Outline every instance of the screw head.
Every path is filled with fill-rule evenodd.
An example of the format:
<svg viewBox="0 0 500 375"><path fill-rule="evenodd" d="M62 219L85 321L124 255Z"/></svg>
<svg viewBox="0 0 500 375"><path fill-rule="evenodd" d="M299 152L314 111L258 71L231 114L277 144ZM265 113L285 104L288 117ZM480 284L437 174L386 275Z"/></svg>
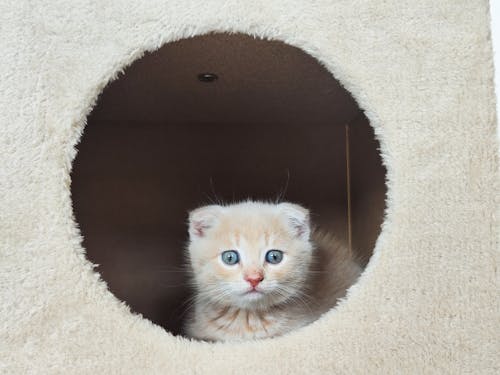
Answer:
<svg viewBox="0 0 500 375"><path fill-rule="evenodd" d="M197 76L199 81L207 83L213 82L217 80L218 78L217 74L205 72L207 73L201 73Z"/></svg>

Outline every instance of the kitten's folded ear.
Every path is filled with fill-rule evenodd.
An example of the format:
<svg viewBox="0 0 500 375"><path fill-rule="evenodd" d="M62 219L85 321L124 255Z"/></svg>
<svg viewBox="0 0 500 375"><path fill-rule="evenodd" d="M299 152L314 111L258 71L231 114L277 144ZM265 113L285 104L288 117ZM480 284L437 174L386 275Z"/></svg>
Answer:
<svg viewBox="0 0 500 375"><path fill-rule="evenodd" d="M189 217L189 234L191 239L204 237L209 229L210 230L217 222L222 207L217 205L211 205L207 206L201 207L190 212Z"/></svg>
<svg viewBox="0 0 500 375"><path fill-rule="evenodd" d="M294 235L303 240L308 240L310 236L311 227L310 222L310 218L309 211L305 208L299 205L290 203L281 203L277 205L281 212L285 217Z"/></svg>

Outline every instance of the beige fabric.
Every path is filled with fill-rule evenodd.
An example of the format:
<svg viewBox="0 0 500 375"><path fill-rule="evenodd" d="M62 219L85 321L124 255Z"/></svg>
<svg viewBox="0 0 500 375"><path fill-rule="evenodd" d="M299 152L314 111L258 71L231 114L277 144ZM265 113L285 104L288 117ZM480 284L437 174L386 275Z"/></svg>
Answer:
<svg viewBox="0 0 500 375"><path fill-rule="evenodd" d="M150 0L135 1L5 0L0 3L0 365L1 373L166 374L198 373L202 374L377 373L455 373L491 374L499 372L498 223L495 218L498 172L488 2L480 0L406 1L399 0L293 1ZM205 344L172 337L162 329L133 314L109 292L84 256L76 223L72 219L69 174L76 144L86 116L103 86L127 64L166 42L215 30L244 32L285 41L316 56L354 95L376 128L388 174L388 213L370 265L345 302L313 324L282 338L246 344Z"/></svg>

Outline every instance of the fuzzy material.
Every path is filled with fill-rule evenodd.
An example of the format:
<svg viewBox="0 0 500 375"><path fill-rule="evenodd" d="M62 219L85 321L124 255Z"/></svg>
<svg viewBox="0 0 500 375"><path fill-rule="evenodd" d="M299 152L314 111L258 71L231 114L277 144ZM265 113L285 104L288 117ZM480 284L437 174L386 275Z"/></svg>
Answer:
<svg viewBox="0 0 500 375"><path fill-rule="evenodd" d="M0 3L0 367L1 373L138 374L277 374L498 373L499 334L498 265L499 226L497 220L498 173L495 107L488 2L484 0L334 0L305 1L159 0L138 1L5 0ZM77 142L84 129L85 119L103 87L125 67L148 50L155 50L164 43L212 31L241 32L286 42L305 50L328 68L354 96L374 126L387 172L388 197L385 221L372 258L360 281L351 288L345 301L314 323L277 339L237 344L208 344L175 337L136 314L111 294L85 257L71 205L70 172Z"/></svg>

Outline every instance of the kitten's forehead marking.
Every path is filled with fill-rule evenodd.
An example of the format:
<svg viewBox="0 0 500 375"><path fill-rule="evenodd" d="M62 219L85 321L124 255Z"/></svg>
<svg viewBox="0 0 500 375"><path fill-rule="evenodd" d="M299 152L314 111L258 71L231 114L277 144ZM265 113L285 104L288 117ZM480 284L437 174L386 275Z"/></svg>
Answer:
<svg viewBox="0 0 500 375"><path fill-rule="evenodd" d="M233 242L236 246L237 248L240 244L240 238L241 236L239 231L236 231L233 236Z"/></svg>
<svg viewBox="0 0 500 375"><path fill-rule="evenodd" d="M237 250L241 248L242 242L242 237L239 231L234 231L236 232L231 233L230 237L231 245Z"/></svg>
<svg viewBox="0 0 500 375"><path fill-rule="evenodd" d="M268 230L265 230L264 233L264 244L262 245L267 246L268 246L270 242L271 238L271 235Z"/></svg>

